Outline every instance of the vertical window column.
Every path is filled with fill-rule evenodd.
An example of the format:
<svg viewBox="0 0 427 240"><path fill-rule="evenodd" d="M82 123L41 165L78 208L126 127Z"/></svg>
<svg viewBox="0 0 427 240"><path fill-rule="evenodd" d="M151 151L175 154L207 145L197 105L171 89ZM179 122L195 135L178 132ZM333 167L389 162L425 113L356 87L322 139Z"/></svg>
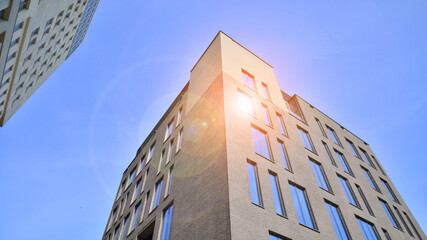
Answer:
<svg viewBox="0 0 427 240"><path fill-rule="evenodd" d="M262 199L260 191L258 176L258 175L255 163L251 162L247 162L248 173L250 190L251 197L252 203L256 204L257 205L262 206Z"/></svg>

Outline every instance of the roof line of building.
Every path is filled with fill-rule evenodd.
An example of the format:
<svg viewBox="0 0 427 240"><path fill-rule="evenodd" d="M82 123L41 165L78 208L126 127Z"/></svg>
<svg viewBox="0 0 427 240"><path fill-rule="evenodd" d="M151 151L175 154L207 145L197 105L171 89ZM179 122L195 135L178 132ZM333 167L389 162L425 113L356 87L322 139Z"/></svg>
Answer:
<svg viewBox="0 0 427 240"><path fill-rule="evenodd" d="M346 128L344 127L333 119L317 108L315 107L307 101L300 96L296 94L292 95L295 96L296 96L305 102L311 107L315 109L328 118L334 122L338 125L343 129L347 131L354 136L363 142L367 145L370 145L367 142L362 139L352 132Z"/></svg>
<svg viewBox="0 0 427 240"><path fill-rule="evenodd" d="M242 45L226 34L220 30L216 35L212 41L211 41L209 45L205 50L201 56L197 61L196 63L190 71L191 73L193 70L197 65L209 48L215 40L221 33L223 34L235 43L253 55L272 68L274 67L272 66L261 58L246 48Z"/></svg>

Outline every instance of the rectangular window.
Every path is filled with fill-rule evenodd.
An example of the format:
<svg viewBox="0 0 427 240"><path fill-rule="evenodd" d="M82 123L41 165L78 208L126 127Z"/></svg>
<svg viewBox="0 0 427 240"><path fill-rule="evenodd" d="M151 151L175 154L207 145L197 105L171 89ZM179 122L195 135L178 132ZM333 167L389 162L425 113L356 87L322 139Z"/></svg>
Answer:
<svg viewBox="0 0 427 240"><path fill-rule="evenodd" d="M176 152L178 152L181 148L183 137L183 130L182 128L179 132L178 137L177 148Z"/></svg>
<svg viewBox="0 0 427 240"><path fill-rule="evenodd" d="M116 208L114 209L112 214L108 225L108 229L110 229L116 218L118 207L114 207Z"/></svg>
<svg viewBox="0 0 427 240"><path fill-rule="evenodd" d="M262 84L262 85L264 96L266 99L271 100L270 94L268 88L267 84L263 83Z"/></svg>
<svg viewBox="0 0 427 240"><path fill-rule="evenodd" d="M404 226L408 233L411 237L414 237L413 233L411 231L406 223L406 222L400 213L400 212L397 207L393 206L393 207L395 210L399 218Z"/></svg>
<svg viewBox="0 0 427 240"><path fill-rule="evenodd" d="M23 28L23 22L20 23L16 25L15 26L13 32L15 32Z"/></svg>
<svg viewBox="0 0 427 240"><path fill-rule="evenodd" d="M157 207L160 201L162 188L162 184L163 180L160 180L156 185L154 194L153 195L154 200L152 205L151 210L152 211Z"/></svg>
<svg viewBox="0 0 427 240"><path fill-rule="evenodd" d="M329 184L324 171L320 163L318 163L312 160L310 160L311 165L315 176L318 183L319 187L329 192L331 192L331 190L329 186Z"/></svg>
<svg viewBox="0 0 427 240"><path fill-rule="evenodd" d="M178 126L181 122L182 118L182 114L183 108L182 107L178 110L177 121L176 125Z"/></svg>
<svg viewBox="0 0 427 240"><path fill-rule="evenodd" d="M243 81L244 85L245 85L255 91L254 81L254 77L247 72L243 70L242 69L242 73Z"/></svg>
<svg viewBox="0 0 427 240"><path fill-rule="evenodd" d="M400 203L393 191L390 185L385 180L380 178L380 179L387 191L389 195L392 199L394 202L395 200L395 202L400 204Z"/></svg>
<svg viewBox="0 0 427 240"><path fill-rule="evenodd" d="M119 234L120 230L120 225L116 227L114 233L114 240L117 240L119 236L120 232Z"/></svg>
<svg viewBox="0 0 427 240"><path fill-rule="evenodd" d="M366 207L370 215L375 217L375 216L372 209L363 192L360 186L356 184L355 185Z"/></svg>
<svg viewBox="0 0 427 240"><path fill-rule="evenodd" d="M339 140L339 139L336 134L334 130L331 128L327 126L327 130L328 130L330 136L334 143L340 146L342 146Z"/></svg>
<svg viewBox="0 0 427 240"><path fill-rule="evenodd" d="M360 148L359 147L360 151L361 149L362 155L364 158L364 159L368 164L370 166L375 169L376 169L376 168L369 156L366 151Z"/></svg>
<svg viewBox="0 0 427 240"><path fill-rule="evenodd" d="M258 175L255 163L247 162L248 174L250 190L251 197L252 203L256 204L257 205L262 206L262 200L259 185Z"/></svg>
<svg viewBox="0 0 427 240"><path fill-rule="evenodd" d="M172 204L169 208L164 211L163 216L163 221L161 233L161 240L167 240L169 239L171 222L172 212L173 206Z"/></svg>
<svg viewBox="0 0 427 240"><path fill-rule="evenodd" d="M287 104L288 109L288 113L293 116L299 120L303 122L305 122L305 121L303 117L302 111L300 110L299 105L295 97L293 97L286 102Z"/></svg>
<svg viewBox="0 0 427 240"><path fill-rule="evenodd" d="M128 185L130 185L134 179L135 174L136 170L136 168L134 168L129 175L130 176L129 179L130 179L128 183Z"/></svg>
<svg viewBox="0 0 427 240"><path fill-rule="evenodd" d="M124 240L126 235L127 226L128 226L129 215L125 217L124 223L122 231L122 235L121 240Z"/></svg>
<svg viewBox="0 0 427 240"><path fill-rule="evenodd" d="M238 91L238 104L240 108L241 109L249 114L253 116L255 116L255 113L254 108L252 102L252 98L248 95L240 91Z"/></svg>
<svg viewBox="0 0 427 240"><path fill-rule="evenodd" d="M270 115L268 109L268 107L266 105L262 104L261 105L263 114L266 125L270 126L271 127L272 127Z"/></svg>
<svg viewBox="0 0 427 240"><path fill-rule="evenodd" d="M155 144L154 142L150 148L148 155L148 161L145 163L148 163L152 158L154 154L155 148Z"/></svg>
<svg viewBox="0 0 427 240"><path fill-rule="evenodd" d="M260 129L254 126L252 126L252 133L255 150L256 153L270 160L270 154L269 145L266 133Z"/></svg>
<svg viewBox="0 0 427 240"><path fill-rule="evenodd" d="M335 150L336 155L342 167L345 172L351 175L353 175L352 171L347 162L343 154Z"/></svg>
<svg viewBox="0 0 427 240"><path fill-rule="evenodd" d="M21 0L20 3L18 12L20 12L26 9L27 9L28 4L28 0Z"/></svg>
<svg viewBox="0 0 427 240"><path fill-rule="evenodd" d="M339 240L347 240L351 239L351 238L346 225L344 221L341 213L338 207L339 206L337 206L326 201L325 203L331 219L334 228L337 236Z"/></svg>
<svg viewBox="0 0 427 240"><path fill-rule="evenodd" d="M21 38L17 38L10 43L10 48L16 45L17 43L18 45L18 43L20 39Z"/></svg>
<svg viewBox="0 0 427 240"><path fill-rule="evenodd" d="M374 225L371 223L363 219L356 216L357 221L362 232L365 240L379 240L381 239Z"/></svg>
<svg viewBox="0 0 427 240"><path fill-rule="evenodd" d="M13 53L7 57L6 62L10 61L12 59L16 56L16 52Z"/></svg>
<svg viewBox="0 0 427 240"><path fill-rule="evenodd" d="M403 213L411 226L415 233L419 239L423 239L422 238L415 226L411 220L409 216L406 212L403 212Z"/></svg>
<svg viewBox="0 0 427 240"><path fill-rule="evenodd" d="M281 115L278 113L276 113L276 115L279 125L281 132L283 135L287 136L287 133L284 121L282 115Z"/></svg>
<svg viewBox="0 0 427 240"><path fill-rule="evenodd" d="M357 150L354 144L350 140L346 139L346 143L347 142L355 157L360 158L360 155Z"/></svg>
<svg viewBox="0 0 427 240"><path fill-rule="evenodd" d="M292 184L290 184L291 193L294 204L299 222L301 224L307 227L314 229L316 229L316 226L313 214L304 189Z"/></svg>
<svg viewBox="0 0 427 240"><path fill-rule="evenodd" d="M173 130L173 126L174 120L172 120L168 125L165 135L165 140L168 139L171 134Z"/></svg>
<svg viewBox="0 0 427 240"><path fill-rule="evenodd" d="M140 161L140 165L138 171L138 175L140 171L141 172L145 164L146 156L145 154L144 154Z"/></svg>
<svg viewBox="0 0 427 240"><path fill-rule="evenodd" d="M370 172L366 169L362 167L362 169L364 173L372 188L377 191L381 193L381 192L378 186L374 180Z"/></svg>
<svg viewBox="0 0 427 240"><path fill-rule="evenodd" d="M375 157L371 155L371 157L379 168L383 175L386 175L383 169Z"/></svg>
<svg viewBox="0 0 427 240"><path fill-rule="evenodd" d="M386 231L388 230L382 229L383 232L386 238L386 240L392 240L388 232Z"/></svg>
<svg viewBox="0 0 427 240"><path fill-rule="evenodd" d="M360 207L359 202L358 204L357 198L356 198L348 180L340 176L338 176L340 183L347 198L350 204L351 204L357 207Z"/></svg>
<svg viewBox="0 0 427 240"><path fill-rule="evenodd" d="M166 195L167 197L170 193L172 181L173 173L173 166L171 166L169 170L168 182L167 185Z"/></svg>
<svg viewBox="0 0 427 240"><path fill-rule="evenodd" d="M331 153L329 149L329 148L326 143L322 141L322 143L327 154L329 159L330 160L332 165L337 166Z"/></svg>
<svg viewBox="0 0 427 240"><path fill-rule="evenodd" d="M141 180L139 180L136 185L135 188L133 196L133 198L132 202L134 202L137 198L140 191L141 185Z"/></svg>
<svg viewBox="0 0 427 240"><path fill-rule="evenodd" d="M324 137L327 137L323 127L319 119L315 118L316 121L321 132Z"/></svg>
<svg viewBox="0 0 427 240"><path fill-rule="evenodd" d="M142 209L141 210L141 219L140 221L142 222L144 218L144 213L146 208L151 206L149 204L150 195L150 191L147 191L147 192L144 204Z"/></svg>
<svg viewBox="0 0 427 240"><path fill-rule="evenodd" d="M278 234L274 233L270 231L269 234L269 240L289 240L289 238L284 237Z"/></svg>
<svg viewBox="0 0 427 240"><path fill-rule="evenodd" d="M395 216L392 211L388 204L388 203L381 199L379 199L380 202L386 214L391 222L393 226L394 227L400 230L401 230L401 227Z"/></svg>
<svg viewBox="0 0 427 240"><path fill-rule="evenodd" d="M282 161L284 165L284 168L290 171L291 171L291 167L290 163L284 142L278 139L278 145L281 155Z"/></svg>
<svg viewBox="0 0 427 240"><path fill-rule="evenodd" d="M280 184L279 184L277 176L275 173L269 172L269 177L272 190L273 197L275 205L276 213L282 216L285 216L285 210L282 196L280 188Z"/></svg>
<svg viewBox="0 0 427 240"><path fill-rule="evenodd" d="M303 129L298 127L299 132L304 146L305 148L313 152L315 152L314 150L314 146L313 148L310 137L308 132L304 130Z"/></svg>
<svg viewBox="0 0 427 240"><path fill-rule="evenodd" d="M172 158L173 154L174 142L172 139L169 144L168 155L167 159L166 164L170 162Z"/></svg>
<svg viewBox="0 0 427 240"><path fill-rule="evenodd" d="M139 205L136 205L134 212L132 223L131 225L132 225L131 231L133 231L135 229L138 222L140 209L141 205L141 203L137 204Z"/></svg>

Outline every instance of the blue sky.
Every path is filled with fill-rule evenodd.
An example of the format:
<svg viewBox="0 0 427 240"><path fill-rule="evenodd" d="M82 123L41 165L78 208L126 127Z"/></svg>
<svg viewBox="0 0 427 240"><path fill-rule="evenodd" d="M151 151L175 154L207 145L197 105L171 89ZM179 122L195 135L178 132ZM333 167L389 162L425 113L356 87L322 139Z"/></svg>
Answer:
<svg viewBox="0 0 427 240"><path fill-rule="evenodd" d="M0 223L3 239L101 239L118 185L123 172L135 155L137 149L188 80L191 68L220 29L272 65L282 89L291 94L296 93L369 143L423 229L427 231L427 211L425 200L427 196L427 163L425 139L427 132L427 1L359 1L351 3L339 1L315 1L302 3L298 1L145 1L137 0L114 1L101 0L84 42L0 130Z"/></svg>

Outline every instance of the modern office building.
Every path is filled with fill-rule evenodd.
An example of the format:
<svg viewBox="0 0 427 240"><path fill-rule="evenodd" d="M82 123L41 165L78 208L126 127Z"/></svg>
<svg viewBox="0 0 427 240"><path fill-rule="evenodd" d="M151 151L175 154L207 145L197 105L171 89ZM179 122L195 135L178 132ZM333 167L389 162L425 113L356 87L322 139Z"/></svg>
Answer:
<svg viewBox="0 0 427 240"><path fill-rule="evenodd" d="M102 239L107 240L127 239L150 240L213 240L224 239L245 240L292 239L296 240L373 239L427 239L425 235L368 144L297 95L290 96L280 89L271 66L220 31L192 69L189 81L137 151L135 157L124 172Z"/></svg>
<svg viewBox="0 0 427 240"><path fill-rule="evenodd" d="M3 126L20 107L53 72L60 64L66 60L81 43L85 35L99 0L0 0L0 117L0 126Z"/></svg>

